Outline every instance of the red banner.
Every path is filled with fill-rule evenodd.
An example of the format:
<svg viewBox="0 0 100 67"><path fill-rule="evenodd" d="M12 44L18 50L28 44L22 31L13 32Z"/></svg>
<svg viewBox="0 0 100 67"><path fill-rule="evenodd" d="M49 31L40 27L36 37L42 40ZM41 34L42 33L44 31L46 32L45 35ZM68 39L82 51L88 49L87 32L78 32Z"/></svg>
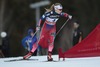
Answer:
<svg viewBox="0 0 100 67"><path fill-rule="evenodd" d="M61 52L63 51L60 49L59 50L59 58L69 58L82 57L89 57L100 56L100 24L98 24L94 30L84 39L82 40L83 41L77 44L75 45L77 46L72 47L72 48L65 52Z"/></svg>

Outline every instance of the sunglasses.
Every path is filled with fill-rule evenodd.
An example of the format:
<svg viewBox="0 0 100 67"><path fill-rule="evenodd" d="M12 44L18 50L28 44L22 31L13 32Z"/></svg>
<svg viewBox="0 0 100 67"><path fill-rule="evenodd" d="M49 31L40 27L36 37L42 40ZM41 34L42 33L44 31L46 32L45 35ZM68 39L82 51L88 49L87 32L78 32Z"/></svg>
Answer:
<svg viewBox="0 0 100 67"><path fill-rule="evenodd" d="M62 9L57 9L60 11L62 11Z"/></svg>

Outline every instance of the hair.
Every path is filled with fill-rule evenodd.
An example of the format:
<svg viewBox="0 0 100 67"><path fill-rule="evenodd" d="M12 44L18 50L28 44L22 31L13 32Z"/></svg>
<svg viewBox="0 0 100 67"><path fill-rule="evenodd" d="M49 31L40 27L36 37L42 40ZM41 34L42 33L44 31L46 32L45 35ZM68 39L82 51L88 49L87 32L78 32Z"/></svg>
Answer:
<svg viewBox="0 0 100 67"><path fill-rule="evenodd" d="M50 8L46 9L48 8L45 8L46 12L50 12L50 11L54 10L54 6L58 5L62 5L59 3L54 3L56 4L52 4Z"/></svg>

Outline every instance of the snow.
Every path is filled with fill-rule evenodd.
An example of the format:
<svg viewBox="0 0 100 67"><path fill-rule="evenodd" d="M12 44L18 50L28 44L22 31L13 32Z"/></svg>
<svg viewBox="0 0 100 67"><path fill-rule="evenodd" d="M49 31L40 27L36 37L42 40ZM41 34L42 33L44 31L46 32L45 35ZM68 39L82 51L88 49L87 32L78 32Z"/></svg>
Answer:
<svg viewBox="0 0 100 67"><path fill-rule="evenodd" d="M61 58L59 62L44 62L42 61L46 61L47 57L45 56L33 56L29 59L39 59L36 61L31 60L29 61L20 61L8 62L4 62L4 61L16 59L22 58L22 56L18 57L14 57L4 58L0 58L0 67L21 67L19 66L24 67L100 67L100 57L92 57L78 58L66 58L64 62ZM58 55L53 55L53 59L57 61L58 61Z"/></svg>

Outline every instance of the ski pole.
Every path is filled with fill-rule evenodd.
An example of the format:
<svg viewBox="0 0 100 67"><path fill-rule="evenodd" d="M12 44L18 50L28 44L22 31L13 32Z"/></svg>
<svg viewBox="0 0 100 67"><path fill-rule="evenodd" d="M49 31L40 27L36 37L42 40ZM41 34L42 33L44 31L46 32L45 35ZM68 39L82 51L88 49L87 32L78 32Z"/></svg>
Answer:
<svg viewBox="0 0 100 67"><path fill-rule="evenodd" d="M64 27L67 23L69 21L69 17L66 21L58 31L56 34L56 37L62 29L63 27L64 29Z"/></svg>
<svg viewBox="0 0 100 67"><path fill-rule="evenodd" d="M34 37L38 31L36 31L32 37Z"/></svg>

